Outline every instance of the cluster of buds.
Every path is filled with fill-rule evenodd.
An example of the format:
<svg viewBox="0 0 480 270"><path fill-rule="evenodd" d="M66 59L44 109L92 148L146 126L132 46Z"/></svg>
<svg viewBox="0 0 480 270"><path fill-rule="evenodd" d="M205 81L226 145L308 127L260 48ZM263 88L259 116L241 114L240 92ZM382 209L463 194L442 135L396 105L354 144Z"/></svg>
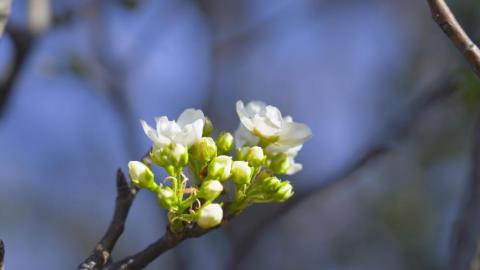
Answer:
<svg viewBox="0 0 480 270"><path fill-rule="evenodd" d="M234 136L230 133L223 131L215 138L211 137L213 126L210 120L204 116L202 110L186 109L176 121L169 121L167 117L156 118L156 127L152 128L146 122L141 121L145 133L153 142L152 149L149 155L153 164L163 168L169 175L161 183L156 180L150 165L139 161L131 161L128 165L132 183L141 188L156 193L159 205L168 210L171 231L180 231L185 225L195 223L199 226L206 229L220 225L224 217L224 211L234 214L241 211L253 203L284 202L293 195L293 188L289 181L280 179L277 175L292 174L301 169L301 164L295 163L294 159L304 142L312 134L306 125L293 122L290 116L283 118L277 108L258 102L250 102L246 108L240 100L237 104L237 111L241 122ZM194 180L190 181L186 174L190 175ZM233 184L227 185L230 180Z"/></svg>

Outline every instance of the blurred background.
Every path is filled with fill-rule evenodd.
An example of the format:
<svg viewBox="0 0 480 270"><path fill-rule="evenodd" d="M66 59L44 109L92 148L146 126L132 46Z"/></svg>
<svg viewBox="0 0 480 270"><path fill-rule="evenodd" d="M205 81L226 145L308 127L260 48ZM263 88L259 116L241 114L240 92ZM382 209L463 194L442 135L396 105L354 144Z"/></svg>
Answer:
<svg viewBox="0 0 480 270"><path fill-rule="evenodd" d="M104 232L111 218L115 193L115 172L118 167L125 169L127 161L141 158L151 144L139 125L139 118L152 123L155 116L164 115L175 119L187 106L202 109L212 120L216 130L233 130L239 125L234 106L236 101L263 100L311 127L314 135L297 157L305 168L291 178L297 193L291 203L254 206L223 228L198 239L188 240L155 261L147 269L201 269L216 270L245 269L390 269L448 269L455 223L462 209L469 176L474 121L480 98L478 87L467 65L431 18L426 1L362 0L232 0L226 1L204 0L14 0L6 34L0 39L0 71L2 102L0 106L0 238L6 242L6 269L74 269L87 255ZM114 259L138 252L165 232L165 213L156 205L154 196L141 192L132 209L125 232L114 253ZM478 2L462 0L451 6L472 37L478 37Z"/></svg>

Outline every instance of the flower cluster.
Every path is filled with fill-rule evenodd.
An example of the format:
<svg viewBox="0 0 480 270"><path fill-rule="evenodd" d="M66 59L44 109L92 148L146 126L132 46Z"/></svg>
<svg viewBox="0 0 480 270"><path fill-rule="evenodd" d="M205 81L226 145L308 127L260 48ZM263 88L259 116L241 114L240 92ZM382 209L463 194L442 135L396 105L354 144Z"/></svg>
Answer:
<svg viewBox="0 0 480 270"><path fill-rule="evenodd" d="M156 118L156 128L151 127L142 119L141 124L146 134L153 142L152 149L149 154L154 164L165 169L169 176L161 183L157 182L148 162L130 161L128 165L131 179L136 186L156 193L159 205L168 210L170 228L174 231L179 231L187 224L195 223L204 228L211 228L221 224L225 210L234 215L254 203L282 202L293 196L293 188L289 181L280 179L278 175L290 175L302 169L302 165L294 161L304 142L312 135L309 127L304 124L294 122L290 116L283 117L277 108L257 101L248 103L245 107L242 101L237 101L236 108L241 122L233 137L231 133L223 131L215 139L211 136L214 126L201 110L189 109L185 110L176 121L171 121L165 116ZM186 174L195 180L190 181Z"/></svg>

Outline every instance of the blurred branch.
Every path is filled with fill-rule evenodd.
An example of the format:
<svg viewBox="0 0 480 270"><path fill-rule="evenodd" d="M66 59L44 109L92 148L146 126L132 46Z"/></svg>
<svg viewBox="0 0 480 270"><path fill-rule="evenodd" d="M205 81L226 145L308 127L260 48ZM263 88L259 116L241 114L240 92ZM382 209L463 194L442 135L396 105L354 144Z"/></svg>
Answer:
<svg viewBox="0 0 480 270"><path fill-rule="evenodd" d="M465 200L463 209L457 219L454 229L453 248L450 260L450 267L455 270L464 269L480 269L476 255L478 249L477 244L479 240L480 227L480 117L476 125L475 138L471 160L471 170L468 184L464 195ZM470 64L477 77L480 77L480 50L465 32L454 16L449 7L444 0L427 0L431 10L432 17Z"/></svg>
<svg viewBox="0 0 480 270"><path fill-rule="evenodd" d="M98 1L92 6L91 13L92 17L91 22L93 50L104 89L105 90L113 108L120 118L119 124L123 130L122 134L127 156L132 157L136 154L135 135L135 129L137 122L132 111L130 103L128 100L126 84L127 76L127 68L118 61L112 53L112 41L105 27L107 25L103 20L107 17L104 8L109 2Z"/></svg>
<svg viewBox="0 0 480 270"><path fill-rule="evenodd" d="M324 192L328 192L335 188L340 184L356 180L351 175L368 164L368 163L393 150L395 145L393 142L401 139L407 135L414 127L419 117L437 103L442 100L452 95L455 91L456 85L456 81L451 79L447 79L431 87L434 89L412 99L407 114L401 118L392 137L375 143L337 172L323 180L319 186L310 188L296 193L291 199L284 203L262 220L257 223L253 228L246 233L234 250L235 255L225 269L231 270L238 269L239 265L247 256L256 243L255 239L257 239L263 234L278 220L289 213L303 202Z"/></svg>
<svg viewBox="0 0 480 270"><path fill-rule="evenodd" d="M4 257L5 253L4 244L2 240L0 240L0 270L4 270Z"/></svg>
<svg viewBox="0 0 480 270"><path fill-rule="evenodd" d="M116 197L114 213L110 224L106 232L102 238L98 243L87 259L78 266L78 270L98 270L103 268L110 260L112 251L117 241L120 237L124 230L126 220L131 206L138 190L135 186L129 185L122 171L118 168L116 179L117 197Z"/></svg>
<svg viewBox="0 0 480 270"><path fill-rule="evenodd" d="M454 235L452 247L452 256L450 262L451 269L480 269L480 267L474 268L479 263L475 263L475 257L478 247L480 232L480 115L475 128L474 143L471 158L471 168L469 179L465 191L464 197L465 199L463 208L458 217L454 229Z"/></svg>
<svg viewBox="0 0 480 270"><path fill-rule="evenodd" d="M0 38L1 38L8 20L9 14L10 16L11 4L11 0L0 0Z"/></svg>
<svg viewBox="0 0 480 270"><path fill-rule="evenodd" d="M6 31L10 36L12 40L14 49L14 54L11 63L10 69L7 69L7 73L3 76L0 82L0 119L5 112L16 82L20 75L37 41L37 36L33 35L30 31L9 25L6 29ZM78 15L84 11L95 1L88 1L87 3L79 8L73 8L54 15L52 19L52 27L60 26L70 22ZM1 15L0 13L0 29L1 27ZM0 30L0 36L1 34L1 28Z"/></svg>
<svg viewBox="0 0 480 270"><path fill-rule="evenodd" d="M29 32L11 27L7 27L7 32L10 36L13 43L14 51L11 68L7 72L6 76L2 80L0 86L0 118L6 110L7 103L10 97L14 87L17 79L21 73L22 69L28 58L32 49L34 42L33 36L31 36Z"/></svg>
<svg viewBox="0 0 480 270"><path fill-rule="evenodd" d="M464 57L469 63L478 77L480 77L480 50L465 32L462 27L458 22L448 6L444 0L427 0L430 7L432 16L435 21L452 42L463 55Z"/></svg>

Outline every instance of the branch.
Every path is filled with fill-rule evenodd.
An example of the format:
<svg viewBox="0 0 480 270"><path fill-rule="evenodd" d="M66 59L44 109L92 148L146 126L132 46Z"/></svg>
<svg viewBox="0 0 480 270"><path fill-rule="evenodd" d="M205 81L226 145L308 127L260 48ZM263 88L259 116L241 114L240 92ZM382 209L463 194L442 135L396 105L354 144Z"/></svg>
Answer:
<svg viewBox="0 0 480 270"><path fill-rule="evenodd" d="M0 270L4 270L4 257L5 253L4 244L2 240L0 240Z"/></svg>
<svg viewBox="0 0 480 270"><path fill-rule="evenodd" d="M475 255L480 238L480 169L480 117L477 122L474 138L474 144L471 159L471 170L469 180L465 189L465 199L463 209L459 215L454 228L454 237L452 247L452 256L450 259L450 263L451 269L470 269L470 265L474 270L475 260Z"/></svg>
<svg viewBox="0 0 480 270"><path fill-rule="evenodd" d="M118 168L116 181L117 189L117 197L115 203L115 210L110 224L105 234L87 259L78 266L78 270L95 270L102 269L110 260L112 251L117 241L123 232L130 208L138 190L136 187L129 185L122 171Z"/></svg>
<svg viewBox="0 0 480 270"><path fill-rule="evenodd" d="M10 36L12 40L14 49L14 53L10 70L0 79L0 119L6 111L7 104L11 96L17 80L20 76L25 63L26 63L37 41L37 37L25 29L14 27L9 25L6 30L6 31ZM52 26L59 26L64 25L72 21L75 17L88 10L94 1L90 0L79 8L74 8L54 15L52 19ZM0 37L2 30L2 13L1 11L2 7L0 3Z"/></svg>
<svg viewBox="0 0 480 270"><path fill-rule="evenodd" d="M439 101L452 95L455 91L456 81L448 79L435 86L431 91L412 99L408 113L405 117L399 124L392 138L375 143L345 166L336 173L326 179L322 180L319 186L310 188L296 193L291 199L284 203L250 230L235 248L234 253L235 255L225 269L233 270L238 268L239 264L246 258L256 241L268 228L303 202L324 192L328 192L335 188L340 184L356 180L351 175L359 169L362 168L370 162L393 150L395 145L391 141L397 141L406 136L415 125L420 115L429 109Z"/></svg>
<svg viewBox="0 0 480 270"><path fill-rule="evenodd" d="M159 239L153 243L143 250L136 254L125 258L116 263L114 263L106 270L133 270L142 269L154 260L167 251L173 248L185 240L189 238L194 238L202 236L210 231L220 227L220 226L215 227L210 229L203 229L197 226L190 227L192 228L187 228L184 232L177 234L171 232L168 228L165 234ZM223 220L226 222L227 218Z"/></svg>
<svg viewBox="0 0 480 270"><path fill-rule="evenodd" d="M452 42L463 55L464 57L469 63L478 77L480 77L480 50L465 32L462 27L458 22L448 6L444 0L427 0L428 4L429 4L432 16L435 21Z"/></svg>
<svg viewBox="0 0 480 270"><path fill-rule="evenodd" d="M10 36L12 40L14 49L14 54L12 62L12 67L8 73L2 81L0 85L0 117L2 116L6 109L7 102L10 97L18 77L21 73L22 69L28 58L32 49L34 41L33 37L27 31L16 29L12 27L8 27L7 32Z"/></svg>

